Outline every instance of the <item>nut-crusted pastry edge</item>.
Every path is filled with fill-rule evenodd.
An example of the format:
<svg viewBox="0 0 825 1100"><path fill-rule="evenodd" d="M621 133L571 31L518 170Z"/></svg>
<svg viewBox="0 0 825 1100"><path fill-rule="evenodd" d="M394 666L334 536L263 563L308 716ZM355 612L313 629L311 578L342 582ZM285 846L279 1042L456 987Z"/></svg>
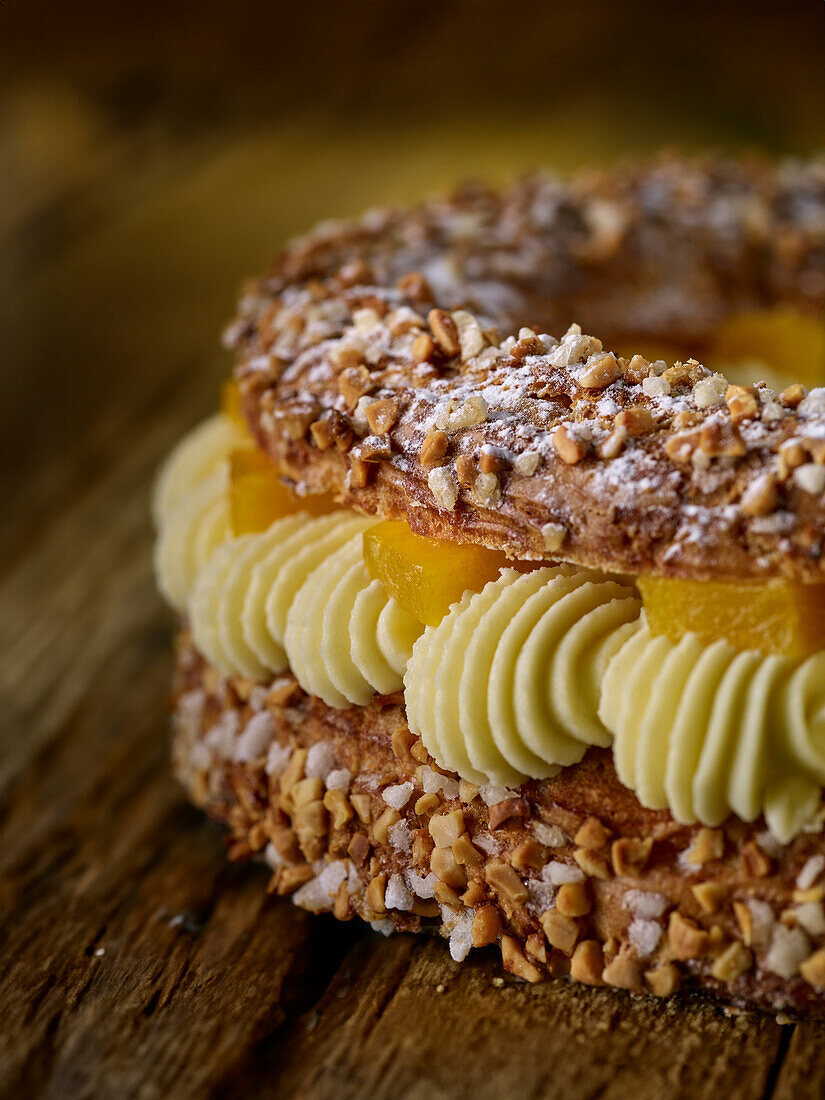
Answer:
<svg viewBox="0 0 825 1100"><path fill-rule="evenodd" d="M574 331L556 341L570 321L581 321L596 335L649 334L674 341L700 341L730 312L780 305L821 313L825 307L825 163L774 166L749 162L667 160L627 171L560 181L529 180L500 192L472 189L419 208L372 212L359 222L323 226L287 249L268 276L249 286L227 338L239 355L236 371L248 420L258 440L302 494L333 490L345 504L369 513L404 517L418 533L501 548L513 557L558 558L607 570L709 579L758 580L786 577L809 583L825 580L825 397L805 398L804 387L717 390L712 373L695 361L656 371L644 357L621 358L599 340Z"/></svg>
<svg viewBox="0 0 825 1100"><path fill-rule="evenodd" d="M821 833L803 833L787 846L779 846L760 820L749 825L732 818L716 829L678 825L667 812L647 811L617 780L608 751L594 751L555 778L510 791L476 787L438 768L406 725L402 699L378 696L369 706L337 711L304 694L289 673L266 685L222 676L198 655L185 632L176 646L174 769L194 802L229 829L228 850L232 859L265 858L274 869L269 889L315 911L330 911L341 920L359 916L385 931L439 930L459 961L474 947L496 945L507 971L530 982L567 975L586 984L613 986L638 994L669 996L679 988L698 989L734 1005L825 1016L825 842Z"/></svg>

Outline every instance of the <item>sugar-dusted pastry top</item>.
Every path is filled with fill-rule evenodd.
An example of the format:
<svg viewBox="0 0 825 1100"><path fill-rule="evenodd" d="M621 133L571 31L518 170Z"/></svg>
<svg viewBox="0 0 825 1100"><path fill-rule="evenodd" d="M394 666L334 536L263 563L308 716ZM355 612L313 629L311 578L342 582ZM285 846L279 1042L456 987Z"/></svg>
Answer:
<svg viewBox="0 0 825 1100"><path fill-rule="evenodd" d="M825 390L731 387L696 361L671 365L618 357L603 340L568 325L627 343L627 337L662 337L698 348L721 319L735 311L780 305L825 314L825 163L688 162L668 160L637 169L560 181L532 179L498 193L474 187L418 208L372 212L356 223L324 225L286 249L270 274L249 287L226 338L235 349L244 411L258 439L302 494L334 490L345 503L367 513L406 518L416 532L504 549L512 557L552 557L608 570L700 578L825 580Z"/></svg>

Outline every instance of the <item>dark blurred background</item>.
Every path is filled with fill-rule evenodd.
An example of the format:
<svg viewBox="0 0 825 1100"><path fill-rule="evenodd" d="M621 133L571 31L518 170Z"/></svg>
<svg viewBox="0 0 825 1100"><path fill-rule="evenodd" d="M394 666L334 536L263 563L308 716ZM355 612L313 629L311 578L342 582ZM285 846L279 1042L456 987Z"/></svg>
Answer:
<svg viewBox="0 0 825 1100"><path fill-rule="evenodd" d="M254 0L0 0L0 335L2 339L2 449L8 511L31 533L52 499L75 493L117 444L127 449L137 425L158 422L159 448L181 427L163 421L163 408L189 394L192 421L213 403L218 378L228 367L216 339L242 276L261 268L283 240L320 218L354 212L375 204L424 196L468 176L504 178L541 165L561 170L609 162L668 146L691 150L756 148L779 154L806 154L825 147L825 4L820 0L497 2L268 3Z"/></svg>

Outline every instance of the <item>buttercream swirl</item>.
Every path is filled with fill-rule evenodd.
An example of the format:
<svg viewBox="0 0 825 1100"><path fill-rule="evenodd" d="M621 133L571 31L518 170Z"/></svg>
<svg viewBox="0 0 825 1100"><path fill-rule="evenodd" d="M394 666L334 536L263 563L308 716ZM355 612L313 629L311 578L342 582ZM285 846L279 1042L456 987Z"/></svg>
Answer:
<svg viewBox="0 0 825 1100"><path fill-rule="evenodd" d="M159 476L153 500L153 511L159 530L155 548L155 570L159 588L170 604L180 611L185 610L197 576L218 546L232 536L228 494L228 456L232 449L244 441L243 431L225 415L217 415L204 422L187 435L168 457Z"/></svg>
<svg viewBox="0 0 825 1100"><path fill-rule="evenodd" d="M667 808L679 822L718 825L732 812L749 822L763 812L771 830L783 843L791 839L815 813L825 781L825 650L805 658L767 656L755 651L738 651L722 640L708 646L690 633L677 643L652 635L644 620L642 628L621 647L609 664L603 681L600 718L615 737L614 754L618 777L649 808Z"/></svg>
<svg viewBox="0 0 825 1100"><path fill-rule="evenodd" d="M475 781L517 785L529 778L544 778L581 759L589 745L609 745L611 737L597 715L603 673L611 657L637 626L641 602L632 588L589 571L547 566L524 575L508 568L479 593L466 593L437 627L428 627L417 641L404 678L408 721L439 764Z"/></svg>
<svg viewBox="0 0 825 1100"><path fill-rule="evenodd" d="M399 690L403 683L401 675L423 624L388 598L379 584L371 579L364 564L362 531L326 559L305 582L295 596L288 612L284 644L291 668L303 688L333 706L365 705L377 691L384 693Z"/></svg>
<svg viewBox="0 0 825 1100"><path fill-rule="evenodd" d="M363 562L363 532L376 521L345 510L314 518L303 512L276 521L265 532L240 536L219 547L197 577L189 608L194 645L223 673L245 675L258 680L290 668L303 688L334 707L366 704L375 693L400 690L403 670L422 625L387 597L380 585L370 579Z"/></svg>

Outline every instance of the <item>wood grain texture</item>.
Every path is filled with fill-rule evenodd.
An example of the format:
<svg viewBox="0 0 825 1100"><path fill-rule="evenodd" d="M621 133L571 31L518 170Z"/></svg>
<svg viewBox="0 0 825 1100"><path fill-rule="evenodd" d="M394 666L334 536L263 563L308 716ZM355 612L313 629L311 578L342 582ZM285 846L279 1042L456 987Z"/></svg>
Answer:
<svg viewBox="0 0 825 1100"><path fill-rule="evenodd" d="M676 114L683 143L760 141L772 149L803 152L822 137L823 101L810 93L825 42L811 4L783 6L732 2L727 33L746 16L753 43L770 41L794 56L794 66L765 72L756 48L730 55L716 6L696 8L678 51L706 78L690 107L655 49L674 29L657 25L661 5L599 3L597 19L576 5L522 5L514 25L511 5L468 4L338 5L45 3L5 0L0 11L2 118L0 122L0 329L2 336L0 434L4 495L0 555L0 1094L18 1097L448 1097L800 1097L825 1092L825 1031L683 1001L669 1006L551 983L533 988L501 976L491 954L454 965L441 942L382 937L266 898L264 870L227 864L221 836L188 806L169 775L167 719L171 625L152 584L148 496L154 468L175 437L212 407L225 363L216 336L242 275L261 267L277 243L321 217L426 193L468 174L503 176L545 162L564 168L670 140ZM565 59L595 51L597 75L572 91ZM632 24L634 38L618 88L612 59ZM507 80L489 80L491 57L504 43ZM648 96L651 67L660 80L658 98Z"/></svg>

